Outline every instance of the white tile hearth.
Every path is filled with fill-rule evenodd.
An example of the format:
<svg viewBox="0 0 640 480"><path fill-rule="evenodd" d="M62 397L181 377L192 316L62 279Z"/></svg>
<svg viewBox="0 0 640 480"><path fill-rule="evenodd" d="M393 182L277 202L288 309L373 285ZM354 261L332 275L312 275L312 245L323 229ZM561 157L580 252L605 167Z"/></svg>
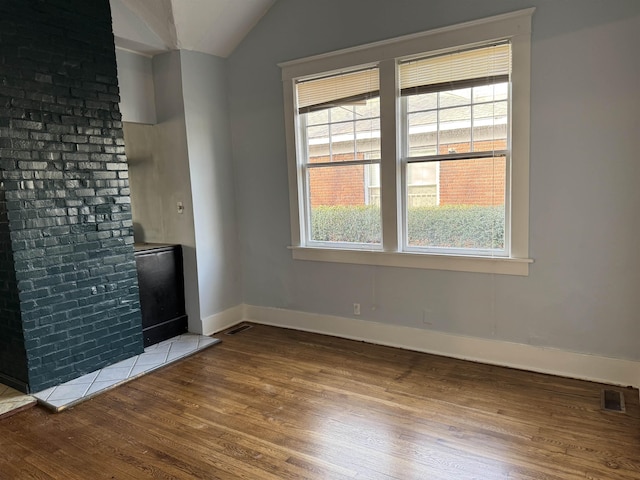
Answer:
<svg viewBox="0 0 640 480"><path fill-rule="evenodd" d="M57 412L81 402L107 390L193 354L221 341L219 339L195 334L184 334L145 348L144 353L59 385L34 394L33 395L41 404Z"/></svg>

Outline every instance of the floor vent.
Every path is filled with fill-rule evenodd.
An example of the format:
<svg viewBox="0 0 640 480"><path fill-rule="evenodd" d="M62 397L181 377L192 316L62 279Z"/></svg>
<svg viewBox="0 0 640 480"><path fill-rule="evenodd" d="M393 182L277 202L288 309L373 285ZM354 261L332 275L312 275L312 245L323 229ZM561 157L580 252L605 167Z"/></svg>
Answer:
<svg viewBox="0 0 640 480"><path fill-rule="evenodd" d="M615 390L611 390L603 389L601 395L601 401L602 409L606 411L621 412L625 412L624 395L620 392Z"/></svg>
<svg viewBox="0 0 640 480"><path fill-rule="evenodd" d="M252 328L252 325L246 325L246 324L234 328L231 330L225 333L225 335L234 335L242 332L251 328Z"/></svg>

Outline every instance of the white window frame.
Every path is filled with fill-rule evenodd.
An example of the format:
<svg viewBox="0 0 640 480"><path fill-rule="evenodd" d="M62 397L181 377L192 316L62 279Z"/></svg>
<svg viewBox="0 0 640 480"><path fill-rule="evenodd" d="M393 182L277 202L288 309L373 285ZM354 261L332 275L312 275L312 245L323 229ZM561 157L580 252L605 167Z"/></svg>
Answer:
<svg viewBox="0 0 640 480"><path fill-rule="evenodd" d="M535 9L531 8L474 21L279 64L282 70L289 183L292 253L294 259L359 264L516 275L527 276L532 261L529 257L529 169L531 19ZM414 55L433 54L504 40L511 41L512 57L511 88L511 163L507 170L511 177L511 193L506 210L510 213L510 250L508 256L499 257L427 253L402 251L401 234L402 211L401 204L401 165L399 161L401 150L398 99L397 60ZM304 181L299 161L304 146L297 141L298 120L295 93L295 80L332 72L348 71L363 65L377 65L380 73L381 145L381 182L382 250L369 250L308 246L305 241Z"/></svg>

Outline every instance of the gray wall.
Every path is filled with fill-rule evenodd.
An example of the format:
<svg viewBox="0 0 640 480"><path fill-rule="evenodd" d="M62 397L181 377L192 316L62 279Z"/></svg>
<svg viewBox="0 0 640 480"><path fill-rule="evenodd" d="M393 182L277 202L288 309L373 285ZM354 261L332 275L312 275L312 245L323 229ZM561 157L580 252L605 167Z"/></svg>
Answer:
<svg viewBox="0 0 640 480"><path fill-rule="evenodd" d="M229 58L230 116L238 202L239 233L243 271L243 298L245 303L350 317L354 301L362 304L362 319L453 333L636 360L640 359L639 287L640 283L639 223L635 220L640 202L640 163L637 158L640 100L637 90L640 77L640 1L553 0L435 1L410 0L279 0ZM276 63L533 6L538 7L533 19L531 132L530 255L536 260L525 277L293 261L289 252L290 232L282 86Z"/></svg>
<svg viewBox="0 0 640 480"><path fill-rule="evenodd" d="M183 92L194 217L201 315L203 319L241 303L240 275L237 246L237 233L234 180L228 119L228 99L226 77L226 60L210 55L182 50L181 55Z"/></svg>
<svg viewBox="0 0 640 480"><path fill-rule="evenodd" d="M153 76L152 59L148 57L119 49L116 49L116 57L118 69L118 77L121 100L120 105L122 116L125 121L149 124L155 124L157 120L155 106L155 96Z"/></svg>

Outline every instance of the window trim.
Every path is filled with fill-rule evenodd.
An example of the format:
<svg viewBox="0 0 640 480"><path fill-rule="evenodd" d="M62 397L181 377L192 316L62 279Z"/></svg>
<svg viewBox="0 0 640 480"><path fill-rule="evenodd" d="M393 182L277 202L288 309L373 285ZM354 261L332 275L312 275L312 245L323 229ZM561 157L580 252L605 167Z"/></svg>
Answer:
<svg viewBox="0 0 640 480"><path fill-rule="evenodd" d="M287 149L292 251L293 259L447 270L517 275L528 275L529 257L529 167L531 18L536 8L530 8L500 15L333 52L281 63L284 97L286 143ZM512 50L512 98L511 193L509 202L511 228L509 257L454 255L401 251L399 220L402 215L400 207L401 180L400 151L401 145L396 115L385 115L381 112L395 111L399 91L396 70L396 59L429 53L443 53L456 50L463 46L472 46L509 39ZM381 167L381 205L383 246L382 251L366 251L343 248L321 248L304 245L302 239L306 238L303 199L298 185L305 185L297 158L304 146L299 144L296 134L299 126L294 96L296 79L322 74L347 72L368 65L377 65L380 73L382 158Z"/></svg>

